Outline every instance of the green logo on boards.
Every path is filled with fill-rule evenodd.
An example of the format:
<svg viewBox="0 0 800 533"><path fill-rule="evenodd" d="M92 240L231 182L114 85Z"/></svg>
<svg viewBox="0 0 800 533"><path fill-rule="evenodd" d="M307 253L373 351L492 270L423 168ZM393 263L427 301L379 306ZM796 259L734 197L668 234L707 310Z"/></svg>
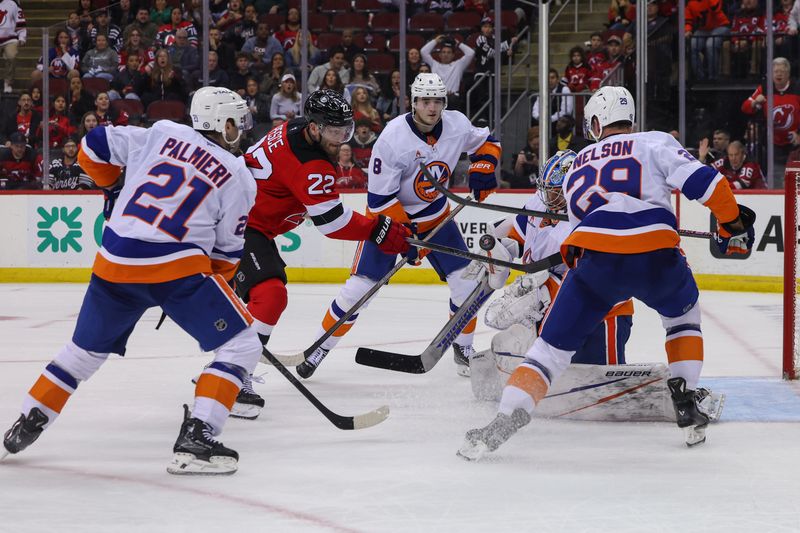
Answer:
<svg viewBox="0 0 800 533"><path fill-rule="evenodd" d="M36 250L41 253L49 248L51 252L57 253L67 253L71 247L75 252L82 252L82 247L78 241L82 234L81 229L83 224L78 220L83 208L76 207L70 211L65 207L52 207L49 211L42 207L38 207L37 212L41 218L37 223L37 237L42 239Z"/></svg>
<svg viewBox="0 0 800 533"><path fill-rule="evenodd" d="M300 236L290 231L281 236L284 237L290 241L290 244L286 245L281 244L280 250L283 252L291 252L297 250L301 244L301 240Z"/></svg>

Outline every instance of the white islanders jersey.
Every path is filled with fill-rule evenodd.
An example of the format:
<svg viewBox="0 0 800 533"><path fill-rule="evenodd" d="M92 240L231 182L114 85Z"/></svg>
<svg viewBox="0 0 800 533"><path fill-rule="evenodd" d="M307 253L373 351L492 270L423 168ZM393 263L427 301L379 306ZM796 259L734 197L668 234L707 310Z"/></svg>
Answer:
<svg viewBox="0 0 800 533"><path fill-rule="evenodd" d="M514 218L513 229L516 233L516 240L524 239L522 259L523 264L532 263L559 252L561 245L570 233L571 228L569 222L547 219L540 217L527 217L523 215L518 215ZM532 194L524 206L525 209L539 211L548 211L547 207L537 194ZM565 272L567 266L562 263L550 269L554 273L561 275Z"/></svg>

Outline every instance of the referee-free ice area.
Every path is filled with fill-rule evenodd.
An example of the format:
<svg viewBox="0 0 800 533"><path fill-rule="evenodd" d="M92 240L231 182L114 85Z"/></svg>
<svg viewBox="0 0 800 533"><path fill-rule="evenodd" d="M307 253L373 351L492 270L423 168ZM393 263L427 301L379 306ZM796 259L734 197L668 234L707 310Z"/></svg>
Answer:
<svg viewBox="0 0 800 533"><path fill-rule="evenodd" d="M155 332L159 309L147 313L131 337L126 358L114 356L72 398L58 420L31 448L0 463L0 532L210 532L225 531L456 532L643 531L800 532L800 386L779 381L782 303L779 294L702 292L706 359L703 383L729 396L721 422L710 427L705 445L686 449L681 431L671 423L611 423L535 420L487 460L468 464L455 454L467 429L486 424L495 414L495 405L473 399L468 379L456 376L450 351L429 374L410 375L358 366L353 359L358 345L413 354L420 353L446 320L448 292L445 286L394 285L385 287L357 324L306 385L329 407L340 414L358 414L388 403L392 414L380 426L358 431L340 431L327 421L272 367L258 365L266 383L255 385L268 404L257 421L229 420L221 440L241 454L240 469L233 477L174 477L165 471L182 417L182 403L192 403L192 379L211 358L170 320ZM86 286L80 284L16 285L0 285L0 427L4 432L18 416L22 398L60 346L70 337ZM290 302L272 339L270 348L282 354L307 348L338 285L290 285ZM639 304L627 352L629 362L664 361L663 332L657 314ZM488 346L492 332L480 323L475 343L478 350Z"/></svg>

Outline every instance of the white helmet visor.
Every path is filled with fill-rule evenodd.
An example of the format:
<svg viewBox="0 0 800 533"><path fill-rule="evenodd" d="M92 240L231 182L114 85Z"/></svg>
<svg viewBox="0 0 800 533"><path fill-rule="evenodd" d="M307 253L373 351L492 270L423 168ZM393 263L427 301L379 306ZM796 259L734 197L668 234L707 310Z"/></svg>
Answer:
<svg viewBox="0 0 800 533"><path fill-rule="evenodd" d="M347 142L352 138L354 131L354 124L351 120L346 126L338 126L324 125L320 126L320 132L322 137L330 143L339 144Z"/></svg>

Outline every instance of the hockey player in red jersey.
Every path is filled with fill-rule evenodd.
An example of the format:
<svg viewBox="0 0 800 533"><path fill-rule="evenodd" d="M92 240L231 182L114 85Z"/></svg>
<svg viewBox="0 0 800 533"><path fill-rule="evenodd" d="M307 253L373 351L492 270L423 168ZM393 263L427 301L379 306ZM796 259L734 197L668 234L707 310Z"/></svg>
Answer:
<svg viewBox="0 0 800 533"><path fill-rule="evenodd" d="M285 264L274 241L275 237L297 227L308 217L322 234L333 239L373 242L382 252L394 255L409 251L406 238L412 234L406 227L383 215L370 219L343 205L335 189L336 172L332 163L341 145L352 137L354 126L352 108L340 94L329 90L319 90L310 95L304 106L305 115L276 127L247 151L245 161L257 183L257 197L246 228L244 253L235 279L237 292L246 302L262 341L265 345L287 304ZM247 418L255 418L265 402L252 390L249 381L237 401L241 407L250 406Z"/></svg>

